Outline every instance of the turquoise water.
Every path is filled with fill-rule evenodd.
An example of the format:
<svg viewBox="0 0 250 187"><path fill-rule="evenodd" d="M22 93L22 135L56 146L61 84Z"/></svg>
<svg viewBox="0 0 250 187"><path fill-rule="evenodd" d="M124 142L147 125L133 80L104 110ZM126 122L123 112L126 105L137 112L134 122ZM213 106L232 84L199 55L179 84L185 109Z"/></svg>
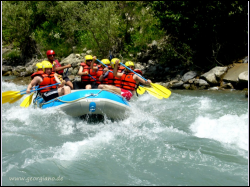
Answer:
<svg viewBox="0 0 250 187"><path fill-rule="evenodd" d="M192 91L172 90L171 98L159 100L146 93L138 98L134 97L131 102L132 111L129 117L122 121L111 121L105 118L103 122L90 123L82 119L67 116L50 108L45 110L29 108L23 108L19 106L25 97L12 104L2 104L2 185L44 185L48 186L55 185L102 185L107 186L120 185L157 186L162 185L213 186L217 185L230 186L248 186L249 128L248 100L242 91ZM10 83L2 82L2 91L13 90L21 90L27 87Z"/></svg>

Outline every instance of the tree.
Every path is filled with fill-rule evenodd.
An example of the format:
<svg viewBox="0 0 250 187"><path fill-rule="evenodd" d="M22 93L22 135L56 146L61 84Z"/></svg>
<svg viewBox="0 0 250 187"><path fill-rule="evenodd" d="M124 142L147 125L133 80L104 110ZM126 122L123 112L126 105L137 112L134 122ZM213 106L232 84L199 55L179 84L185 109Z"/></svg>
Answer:
<svg viewBox="0 0 250 187"><path fill-rule="evenodd" d="M155 1L151 3L151 5L155 12L155 16L160 20L161 25L174 40L172 42L175 49L183 54L186 49L181 46L184 43L191 51L193 60L197 66L198 65L206 66L209 68L215 65L225 65L230 63L234 60L242 57L247 54L247 29L248 22L247 15L247 2L235 1Z"/></svg>
<svg viewBox="0 0 250 187"><path fill-rule="evenodd" d="M21 51L21 56L24 61L26 58L30 58L35 54L37 54L37 49L35 40L32 38L32 34L39 21L42 21L42 19L36 19L38 18L35 11L36 11L36 6L37 2L29 1L3 1L2 12L2 27L5 32L3 39L12 40L16 45L16 47L19 47Z"/></svg>

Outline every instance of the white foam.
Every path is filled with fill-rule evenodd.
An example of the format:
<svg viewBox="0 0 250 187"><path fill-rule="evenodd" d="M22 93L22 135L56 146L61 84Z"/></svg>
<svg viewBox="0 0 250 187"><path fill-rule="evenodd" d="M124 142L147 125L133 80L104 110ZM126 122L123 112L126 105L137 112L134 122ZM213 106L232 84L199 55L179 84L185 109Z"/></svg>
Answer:
<svg viewBox="0 0 250 187"><path fill-rule="evenodd" d="M227 144L234 145L241 149L248 150L248 115L244 114L240 116L227 114L223 116L218 119L213 119L206 117L200 116L196 118L195 122L191 124L190 128L194 135L200 138L209 138L220 142L223 144Z"/></svg>
<svg viewBox="0 0 250 187"><path fill-rule="evenodd" d="M87 159L83 157L85 156L86 158L86 156L91 155L91 157L96 156L98 156L99 149L103 149L102 148L101 144L107 144L114 139L113 133L105 131L97 134L93 137L80 141L72 142L68 142L64 143L61 147L58 147L53 157L54 158L61 160L70 160Z"/></svg>

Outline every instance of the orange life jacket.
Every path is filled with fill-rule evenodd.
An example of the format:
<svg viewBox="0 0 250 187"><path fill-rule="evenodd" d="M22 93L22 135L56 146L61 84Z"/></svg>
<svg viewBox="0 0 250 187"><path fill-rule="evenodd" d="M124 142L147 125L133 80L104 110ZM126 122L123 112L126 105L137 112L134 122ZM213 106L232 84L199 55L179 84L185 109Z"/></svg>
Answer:
<svg viewBox="0 0 250 187"><path fill-rule="evenodd" d="M113 83L115 83L115 86L128 90L132 90L131 91L135 90L136 85L136 81L133 78L134 73L130 72L126 73L128 72L124 72L122 76L119 80L117 80Z"/></svg>
<svg viewBox="0 0 250 187"><path fill-rule="evenodd" d="M95 80L93 78L97 79L96 78L96 72L95 72L85 63L83 62L79 65L83 66L83 68L82 72L88 71L87 72L93 77L91 77L88 75L82 75L81 77L81 81L84 82L94 82ZM96 64L93 65L96 66Z"/></svg>
<svg viewBox="0 0 250 187"><path fill-rule="evenodd" d="M39 88L40 88L53 84L56 84L57 83L54 76L54 75L53 71L50 75L43 73L41 74L43 78L43 81L40 83ZM55 85L54 86L48 87L39 91L42 93L47 92L51 90L52 89L57 88L57 86Z"/></svg>
<svg viewBox="0 0 250 187"><path fill-rule="evenodd" d="M105 84L107 84L103 82L105 82L103 78L102 82L99 81L99 78L103 73L104 68L100 65L98 65L98 71L96 73L96 81L97 79L96 83L98 84L102 84L100 83Z"/></svg>
<svg viewBox="0 0 250 187"><path fill-rule="evenodd" d="M34 77L39 75L40 76L45 72L42 71L36 71L38 72L34 72L31 76L31 79L35 78Z"/></svg>

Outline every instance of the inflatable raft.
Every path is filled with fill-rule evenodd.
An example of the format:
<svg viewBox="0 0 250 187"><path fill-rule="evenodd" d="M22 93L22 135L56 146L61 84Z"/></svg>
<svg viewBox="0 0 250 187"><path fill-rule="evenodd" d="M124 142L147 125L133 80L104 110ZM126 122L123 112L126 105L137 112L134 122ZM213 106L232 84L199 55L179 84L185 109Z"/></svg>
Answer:
<svg viewBox="0 0 250 187"><path fill-rule="evenodd" d="M130 110L130 106L127 100L121 96L115 93L104 90L98 89L90 89L88 90L83 89L79 90L72 90L70 94L64 95L51 100L46 103L41 96L37 96L33 101L34 107L39 108L45 109L51 107L58 109L64 112L64 113L73 117L80 117L86 115L90 115L94 114L106 116L111 119L116 120L122 119L126 118Z"/></svg>

